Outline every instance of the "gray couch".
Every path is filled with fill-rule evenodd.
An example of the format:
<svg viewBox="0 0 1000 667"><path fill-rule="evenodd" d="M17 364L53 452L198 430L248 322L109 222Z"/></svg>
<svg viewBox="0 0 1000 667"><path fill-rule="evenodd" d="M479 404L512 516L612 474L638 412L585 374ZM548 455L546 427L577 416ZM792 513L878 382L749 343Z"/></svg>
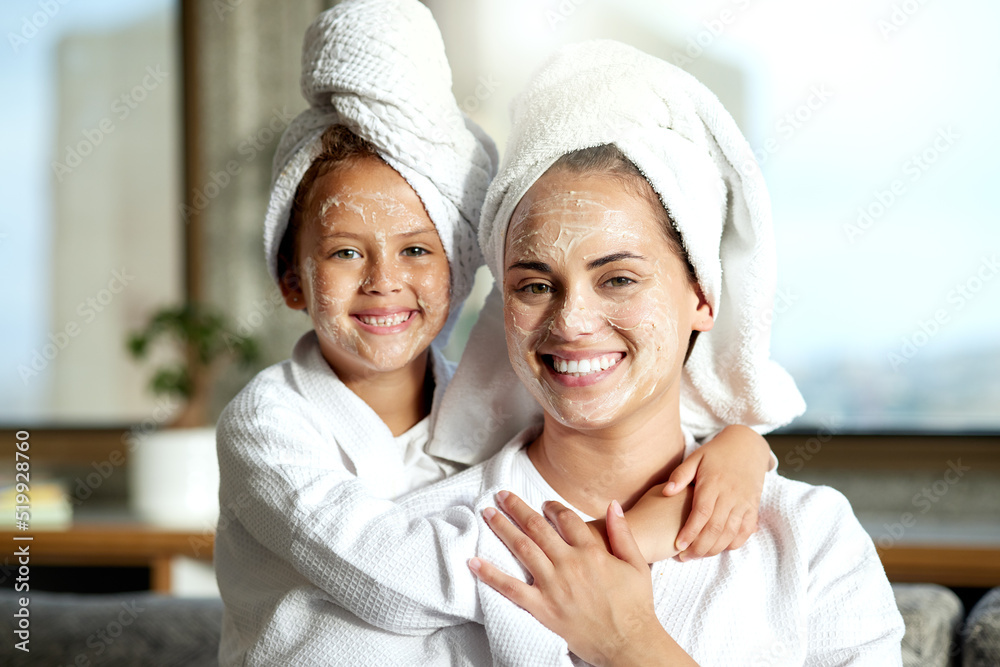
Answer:
<svg viewBox="0 0 1000 667"><path fill-rule="evenodd" d="M0 594L0 633L8 639L0 644L0 664L13 667L70 665L168 667L215 667L221 626L222 603L219 599L197 600L166 597L147 593L116 595L77 595L33 592L30 597L30 654L14 649L13 632L17 625L18 595L8 591ZM1000 667L1000 588L993 590L976 605L966 619L958 596L944 587L922 584L897 584L892 587L907 628L902 648L905 667Z"/></svg>

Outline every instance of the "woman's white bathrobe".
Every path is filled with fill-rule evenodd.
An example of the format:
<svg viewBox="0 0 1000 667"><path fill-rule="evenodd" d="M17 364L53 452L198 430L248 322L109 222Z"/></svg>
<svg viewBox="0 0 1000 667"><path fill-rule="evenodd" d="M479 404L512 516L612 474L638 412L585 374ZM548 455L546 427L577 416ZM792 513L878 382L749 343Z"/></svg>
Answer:
<svg viewBox="0 0 1000 667"><path fill-rule="evenodd" d="M352 664L351 654L367 655L371 664L421 664L420 654L441 656L450 631L432 633L436 628L466 621L477 616L476 585L463 564L457 575L450 577L433 551L450 554L447 562L460 562L473 553L478 527L469 503L456 503L432 519L422 519L387 500L453 472L455 467L423 453L424 437L400 443L370 407L340 381L322 357L314 331L298 341L291 358L260 373L225 409L217 426L220 472L220 517L215 543L216 572L225 605L220 658L223 665L285 665ZM432 346L435 392L431 420L454 367ZM334 646L328 631L333 627L376 638L375 645ZM367 625L365 621L402 633L419 633L417 639L390 634ZM353 609L358 616L345 612L335 601Z"/></svg>
<svg viewBox="0 0 1000 667"><path fill-rule="evenodd" d="M883 667L901 664L901 640L905 629L873 543L854 516L846 498L833 488L812 486L770 473L766 478L759 512L759 530L741 549L686 563L668 559L652 565L656 614L667 631L701 665L757 665L862 666ZM493 505L496 491L511 489L538 511L545 500L560 499L533 467L523 449L539 432L528 428L485 463L404 498L401 502L416 514L432 512L448 506L471 503L478 517L485 508ZM478 585L485 627L496 665L556 665L574 662L564 641L486 585ZM518 562L481 520L476 554L512 573L524 573ZM479 651L484 628L470 623L446 656L438 656L441 665L461 655L460 646ZM471 552L446 558L439 553L440 566L462 571ZM689 437L687 454L696 446Z"/></svg>

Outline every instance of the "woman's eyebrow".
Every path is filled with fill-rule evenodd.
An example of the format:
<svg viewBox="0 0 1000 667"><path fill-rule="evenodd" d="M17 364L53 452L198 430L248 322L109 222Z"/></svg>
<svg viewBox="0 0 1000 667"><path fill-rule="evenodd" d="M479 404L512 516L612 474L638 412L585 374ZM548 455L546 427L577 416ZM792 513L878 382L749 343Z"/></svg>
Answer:
<svg viewBox="0 0 1000 667"><path fill-rule="evenodd" d="M621 252L610 254L600 258L593 260L587 264L587 269L592 270L598 268L607 264L622 260L631 259L645 260L645 257L628 251Z"/></svg>
<svg viewBox="0 0 1000 667"><path fill-rule="evenodd" d="M551 267L547 264L542 262L522 261L510 265L507 270L521 269L530 270L546 273L552 273Z"/></svg>

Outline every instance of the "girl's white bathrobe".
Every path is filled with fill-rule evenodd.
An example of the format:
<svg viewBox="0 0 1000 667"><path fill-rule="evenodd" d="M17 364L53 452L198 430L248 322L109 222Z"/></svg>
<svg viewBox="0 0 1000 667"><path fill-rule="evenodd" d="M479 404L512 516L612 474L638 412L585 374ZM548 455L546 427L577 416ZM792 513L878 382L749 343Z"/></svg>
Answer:
<svg viewBox="0 0 1000 667"><path fill-rule="evenodd" d="M512 490L538 510L543 501L560 498L532 468L522 448L535 434L524 431L490 461L392 502L385 499L450 471L450 465L400 445L370 408L340 382L323 359L312 332L299 341L291 359L265 370L237 396L220 418L218 430L221 517L216 538L216 569L225 604L220 664L478 665L491 663L518 665L568 664L572 659L563 640L474 578L465 563L474 554L516 573L523 570L479 517L500 489ZM760 531L740 550L688 563L665 561L652 566L657 613L670 634L702 664L899 665L903 625L874 547L839 492L789 481L772 474L767 477L760 510ZM435 407L452 368L434 352Z"/></svg>
<svg viewBox="0 0 1000 667"><path fill-rule="evenodd" d="M463 564L457 576L449 576L435 553L449 553L448 563L472 556L478 531L470 503L458 503L432 519L419 518L388 500L453 473L457 466L424 453L429 424L421 424L397 440L370 407L342 383L322 357L314 331L300 338L290 359L264 370L235 397L218 420L217 443L220 468L220 518L215 541L216 573L225 606L220 654L221 665L272 665L359 664L351 655L367 656L369 664L421 664L420 654L440 656L450 630L414 638L377 630L365 621L399 632L426 635L441 627L477 617L476 585ZM454 367L432 346L435 391L430 423ZM356 636L374 637L374 645L352 639L349 647L333 643L331 629Z"/></svg>

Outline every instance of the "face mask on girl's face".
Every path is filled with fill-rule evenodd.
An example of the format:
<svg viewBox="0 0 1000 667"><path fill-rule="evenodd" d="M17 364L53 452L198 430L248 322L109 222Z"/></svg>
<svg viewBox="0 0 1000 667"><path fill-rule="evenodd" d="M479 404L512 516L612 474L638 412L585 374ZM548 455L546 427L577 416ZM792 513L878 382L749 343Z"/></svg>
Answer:
<svg viewBox="0 0 1000 667"><path fill-rule="evenodd" d="M325 358L343 379L402 369L423 354L445 324L449 312L450 290L449 265L441 241L417 194L395 170L377 159L363 159L318 177L310 190L297 243L298 270L302 300L312 320Z"/></svg>
<svg viewBox="0 0 1000 667"><path fill-rule="evenodd" d="M571 427L585 429L614 423L657 401L679 385L680 370L692 330L708 330L712 322L710 309L689 283L683 262L668 242L657 212L648 200L623 187L620 177L598 174L580 174L556 168L542 176L523 197L511 218L506 239L504 287L505 319L509 355L517 374L550 416Z"/></svg>

